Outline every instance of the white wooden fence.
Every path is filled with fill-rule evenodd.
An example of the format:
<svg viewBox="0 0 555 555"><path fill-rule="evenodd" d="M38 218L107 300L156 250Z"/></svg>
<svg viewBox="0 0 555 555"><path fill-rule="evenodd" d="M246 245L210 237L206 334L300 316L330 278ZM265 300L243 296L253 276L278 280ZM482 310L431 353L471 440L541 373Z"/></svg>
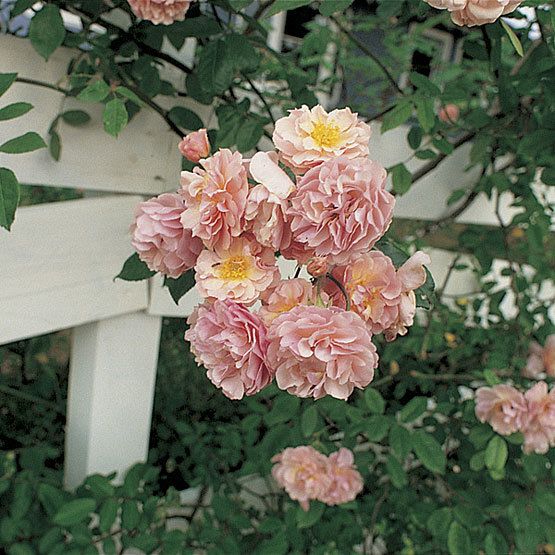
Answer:
<svg viewBox="0 0 555 555"><path fill-rule="evenodd" d="M45 150L27 155L0 157L0 164L12 168L23 183L83 188L92 191L104 191L106 196L19 208L11 234L0 229L0 344L62 329L73 328L66 436L65 469L66 486L73 488L89 473L121 471L146 458L162 316L185 317L198 300L192 291L176 306L157 279L132 284L113 279L131 252L128 231L135 205L145 197L177 189L180 163L176 137L157 114L144 108L116 140L102 131L99 106L80 103L50 89L16 83L1 101L29 101L37 107L12 125L0 125L0 141L32 129L45 136L51 121L60 111L78 107L92 114L92 122L79 129L60 124L63 148L60 162L53 161ZM463 147L398 201L396 214L404 217L437 218L445 214L445 202L452 190L470 184L477 174L464 173L469 150ZM52 83L63 81L70 53L60 48L46 64L25 40L0 36L0 72L17 72L20 76ZM381 135L375 127L370 156L387 166L409 157L410 150L405 141L406 130L400 129ZM471 223L495 223L494 210L481 199L465 215L465 221ZM453 254L435 251L431 273L441 281ZM212 109L187 100L182 103L195 110L208 126L213 118ZM471 278L462 276L452 286L451 292L472 290ZM423 162L413 161L410 167L413 171Z"/></svg>

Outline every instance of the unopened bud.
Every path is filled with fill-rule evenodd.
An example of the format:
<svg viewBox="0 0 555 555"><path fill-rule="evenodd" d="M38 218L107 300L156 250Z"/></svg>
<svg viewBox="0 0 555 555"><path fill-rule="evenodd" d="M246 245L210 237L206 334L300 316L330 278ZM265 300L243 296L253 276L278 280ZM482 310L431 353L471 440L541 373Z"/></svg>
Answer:
<svg viewBox="0 0 555 555"><path fill-rule="evenodd" d="M308 273L314 277L319 277L323 276L327 273L328 269L327 257L314 257L310 259L307 265L307 269Z"/></svg>

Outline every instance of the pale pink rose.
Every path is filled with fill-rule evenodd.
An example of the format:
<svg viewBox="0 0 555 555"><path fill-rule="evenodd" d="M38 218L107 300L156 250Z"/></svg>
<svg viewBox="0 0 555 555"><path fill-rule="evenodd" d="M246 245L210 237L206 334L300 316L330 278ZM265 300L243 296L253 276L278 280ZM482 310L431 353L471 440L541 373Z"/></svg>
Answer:
<svg viewBox="0 0 555 555"><path fill-rule="evenodd" d="M313 397L317 399L329 395L341 399L347 399L355 387L361 389L365 387L372 381L378 362L378 357L369 332L363 320L356 313L344 311L336 307L326 308L315 306L298 306L276 318L269 327L268 336L270 343L268 350L268 360L271 367L275 370L278 387L300 397Z"/></svg>
<svg viewBox="0 0 555 555"><path fill-rule="evenodd" d="M331 478L331 484L324 494L318 497L319 500L329 505L338 505L352 501L356 498L363 488L363 482L362 477L356 469L353 453L348 449L342 448L328 457L328 472Z"/></svg>
<svg viewBox="0 0 555 555"><path fill-rule="evenodd" d="M268 326L277 316L290 310L297 306L315 304L317 295L315 289L310 282L302 278L293 278L295 279L282 280L278 282L268 295L263 295L263 305L258 313Z"/></svg>
<svg viewBox="0 0 555 555"><path fill-rule="evenodd" d="M309 500L320 499L331 485L331 478L328 471L328 461L327 457L310 446L302 446L293 448L287 448L271 459L275 464L272 470L272 475L278 484L285 489L291 499L297 500L306 512L309 508Z"/></svg>
<svg viewBox="0 0 555 555"><path fill-rule="evenodd" d="M494 22L500 17L514 11L521 4L523 0L424 0L433 7L440 9L446 9L451 13L451 17L454 23L461 26L465 25L470 26L482 25Z"/></svg>
<svg viewBox="0 0 555 555"><path fill-rule="evenodd" d="M417 251L397 270L397 277L400 281L401 285L401 294L398 307L399 309L398 317L394 324L385 330L384 334L387 341L392 341L399 335L405 335L407 332L407 328L413 325L416 312L416 297L414 291L423 285L426 281L426 271L424 265L429 265L431 261L430 257L422 251Z"/></svg>
<svg viewBox="0 0 555 555"><path fill-rule="evenodd" d="M445 123L455 123L458 121L460 114L460 110L458 106L454 104L447 104L440 109L438 116L441 121Z"/></svg>
<svg viewBox="0 0 555 555"><path fill-rule="evenodd" d="M329 268L328 262L326 257L314 257L309 260L307 267L307 271L311 276L316 277L321 277L325 275L328 271L328 266Z"/></svg>
<svg viewBox="0 0 555 555"><path fill-rule="evenodd" d="M488 422L495 431L502 435L509 435L522 429L528 417L528 409L525 397L522 393L510 385L504 384L500 384L492 387L481 387L476 392L476 401L475 412L478 419L483 423Z"/></svg>
<svg viewBox="0 0 555 555"><path fill-rule="evenodd" d="M523 371L523 375L530 378L537 378L539 374L546 373L548 376L555 377L555 334L548 337L543 348L536 342L532 342L529 347L529 355L525 369Z"/></svg>
<svg viewBox="0 0 555 555"><path fill-rule="evenodd" d="M527 453L533 452L543 454L547 452L549 448L555 446L555 388L548 392L548 388L546 383L542 381L536 384L524 394L528 407L528 418L522 429L524 436L524 451Z"/></svg>
<svg viewBox="0 0 555 555"><path fill-rule="evenodd" d="M192 0L127 0L130 6L137 17L150 21L155 24L160 24L169 25L174 22L184 20L186 14Z"/></svg>
<svg viewBox="0 0 555 555"><path fill-rule="evenodd" d="M315 256L327 256L329 264L343 264L369 250L386 232L391 222L395 200L393 196L385 190L386 172L382 166L365 158L350 160L344 156L327 161L310 170L299 180L297 189L290 198L291 206L287 213L291 220L291 228L294 240L304 246Z"/></svg>
<svg viewBox="0 0 555 555"><path fill-rule="evenodd" d="M254 395L272 381L273 374L266 362L266 353L268 344L266 328L260 318L241 305L230 300L225 300L199 306L188 320L190 327L184 338L191 343L191 349L198 363L206 368L208 377L215 386L222 389L223 393L231 399L241 399L245 395Z"/></svg>
<svg viewBox="0 0 555 555"><path fill-rule="evenodd" d="M212 249L217 246L227 250L233 238L239 236L243 230L244 224L244 215L249 189L246 170L243 165L243 159L239 152L232 153L229 149L222 149L211 157L200 161L202 168L196 167L192 172L182 171L181 176L181 193L184 198L187 209L182 216L182 222L185 227L192 230L193 235L202 239L207 248Z"/></svg>
<svg viewBox="0 0 555 555"><path fill-rule="evenodd" d="M282 160L297 173L301 173L327 160L340 156L351 159L367 156L371 129L367 124L357 119L357 115L348 108L334 110L328 114L319 104L311 109L304 105L299 109L290 110L290 115L277 120L273 136L273 141L276 147L281 153Z"/></svg>
<svg viewBox="0 0 555 555"><path fill-rule="evenodd" d="M276 265L276 260L273 250L262 246L247 235L233 240L227 249L217 246L214 251L204 250L200 253L195 268L195 275L197 290L204 298L221 300L228 298L240 303L250 305L256 302L262 292L268 288L279 279L279 271Z"/></svg>
<svg viewBox="0 0 555 555"><path fill-rule="evenodd" d="M173 278L177 278L195 265L198 255L202 249L202 242L198 239L191 236L190 230L184 228L181 222L181 216L185 208L182 197L175 193L166 193L139 204L135 214L135 220L130 229L132 236L131 242L139 257L152 270Z"/></svg>
<svg viewBox="0 0 555 555"><path fill-rule="evenodd" d="M208 157L210 153L211 148L206 129L200 129L185 136L179 144L178 147L182 155L190 161L194 163L198 163L200 159Z"/></svg>

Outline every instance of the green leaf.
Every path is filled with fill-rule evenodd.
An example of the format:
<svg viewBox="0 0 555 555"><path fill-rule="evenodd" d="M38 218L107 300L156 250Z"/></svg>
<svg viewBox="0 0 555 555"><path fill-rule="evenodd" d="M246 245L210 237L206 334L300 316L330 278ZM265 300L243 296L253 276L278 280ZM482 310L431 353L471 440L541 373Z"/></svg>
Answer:
<svg viewBox="0 0 555 555"><path fill-rule="evenodd" d="M507 553L509 553L509 548L507 543L503 536L496 529L492 530L486 535L484 543L486 555L497 555Z"/></svg>
<svg viewBox="0 0 555 555"><path fill-rule="evenodd" d="M414 397L400 410L398 414L399 418L402 422L410 422L414 420L420 416L426 411L427 405L427 399L424 397Z"/></svg>
<svg viewBox="0 0 555 555"><path fill-rule="evenodd" d="M337 12L342 12L346 10L355 0L323 0L320 2L319 9L320 13L325 16L330 16Z"/></svg>
<svg viewBox="0 0 555 555"><path fill-rule="evenodd" d="M543 169L541 177L541 181L547 185L551 186L555 186L555 167L547 167Z"/></svg>
<svg viewBox="0 0 555 555"><path fill-rule="evenodd" d="M66 527L74 525L85 520L91 512L93 512L96 506L95 500L90 498L80 498L66 503L58 510L52 519L53 522L59 526Z"/></svg>
<svg viewBox="0 0 555 555"><path fill-rule="evenodd" d="M503 470L508 457L508 449L506 441L498 435L494 435L489 441L485 451L485 461L486 467L490 470L498 471L499 472Z"/></svg>
<svg viewBox="0 0 555 555"><path fill-rule="evenodd" d="M225 37L225 47L235 54L233 59L235 70L249 72L257 69L260 63L260 55L249 40L244 36L237 34L232 34Z"/></svg>
<svg viewBox="0 0 555 555"><path fill-rule="evenodd" d="M535 501L540 510L549 516L555 518L555 493L544 491L539 491L535 497Z"/></svg>
<svg viewBox="0 0 555 555"><path fill-rule="evenodd" d="M393 452L400 461L404 461L408 454L412 448L412 440L411 433L405 428L395 423L391 428L389 434L389 443Z"/></svg>
<svg viewBox="0 0 555 555"><path fill-rule="evenodd" d="M441 95L441 91L429 78L422 74L417 72L410 72L410 79L413 85L423 92L432 95L433 97Z"/></svg>
<svg viewBox="0 0 555 555"><path fill-rule="evenodd" d="M89 122L91 118L89 114L82 110L69 110L62 113L61 116L64 122L72 126L81 126Z"/></svg>
<svg viewBox="0 0 555 555"><path fill-rule="evenodd" d="M409 145L413 150L417 150L420 146L423 138L423 129L418 125L414 125L410 130L407 136L407 141Z"/></svg>
<svg viewBox="0 0 555 555"><path fill-rule="evenodd" d="M442 474L445 472L446 461L446 457L439 442L431 435L423 431L417 431L412 438L414 451L417 457L429 471Z"/></svg>
<svg viewBox="0 0 555 555"><path fill-rule="evenodd" d="M264 12L264 18L268 18L281 12L295 9L300 7L305 6L313 2L313 0L276 0L267 11Z"/></svg>
<svg viewBox="0 0 555 555"><path fill-rule="evenodd" d="M140 259L138 253L134 253L125 262L122 269L115 279L121 279L127 281L140 281L154 276L156 272L149 269L147 265L142 261Z"/></svg>
<svg viewBox="0 0 555 555"><path fill-rule="evenodd" d="M390 477L392 485L400 490L408 484L408 479L407 475L405 471L397 459L393 456L389 455L387 460L386 465L387 472Z"/></svg>
<svg viewBox="0 0 555 555"><path fill-rule="evenodd" d="M466 529L454 520L449 527L448 540L448 547L450 555L470 555L472 552L472 546L470 537Z"/></svg>
<svg viewBox="0 0 555 555"><path fill-rule="evenodd" d="M116 519L118 511L118 504L117 500L113 498L109 498L101 504L99 511L99 521L98 525L99 529L102 533L106 533L110 530Z"/></svg>
<svg viewBox="0 0 555 555"><path fill-rule="evenodd" d="M22 13L33 6L36 2L35 0L17 0L12 9L10 13L10 17L12 18Z"/></svg>
<svg viewBox="0 0 555 555"><path fill-rule="evenodd" d="M47 146L41 136L34 132L27 132L25 134L10 140L1 145L0 146L0 151L9 154L18 154L30 152Z"/></svg>
<svg viewBox="0 0 555 555"><path fill-rule="evenodd" d="M118 86L115 91L117 95L118 94L126 98L134 103L140 107L144 106L144 102L138 97L136 93L124 86Z"/></svg>
<svg viewBox="0 0 555 555"><path fill-rule="evenodd" d="M168 118L181 128L191 131L195 131L204 127L203 121L201 119L196 113L189 109L178 106L171 109L168 113Z"/></svg>
<svg viewBox="0 0 555 555"><path fill-rule="evenodd" d="M418 120L422 127L425 132L430 132L434 126L436 121L436 117L433 104L433 100L429 98L424 98L420 97L415 99Z"/></svg>
<svg viewBox="0 0 555 555"><path fill-rule="evenodd" d="M435 537L442 539L446 541L448 534L450 525L453 520L453 515L451 509L444 507L434 511L427 520L426 525L431 534Z"/></svg>
<svg viewBox="0 0 555 555"><path fill-rule="evenodd" d="M524 53L522 45L519 39L511 27L501 18L501 24L509 38L515 50L519 56L523 57Z"/></svg>
<svg viewBox="0 0 555 555"><path fill-rule="evenodd" d="M213 40L203 47L199 60L197 73L203 85L209 87L212 92L216 94L223 93L231 84L233 80L234 70L235 65L234 54L227 49L224 40Z"/></svg>
<svg viewBox="0 0 555 555"><path fill-rule="evenodd" d="M305 437L311 436L316 428L318 417L318 411L315 405L311 404L307 409L305 409L301 417L301 428L302 432Z"/></svg>
<svg viewBox="0 0 555 555"><path fill-rule="evenodd" d="M368 387L364 392L364 398L367 406L370 411L377 414L383 414L385 410L385 402L383 398L379 392L375 389Z"/></svg>
<svg viewBox="0 0 555 555"><path fill-rule="evenodd" d="M25 102L19 102L3 107L5 108L0 109L0 121L3 121L16 118L21 116L27 113L33 108L32 104Z"/></svg>
<svg viewBox="0 0 555 555"><path fill-rule="evenodd" d="M7 555L35 555L35 550L27 544L17 543L10 546L7 552Z"/></svg>
<svg viewBox="0 0 555 555"><path fill-rule="evenodd" d="M405 194L410 188L412 184L412 174L406 167L403 163L399 163L391 168L391 172L394 191L399 195Z"/></svg>
<svg viewBox="0 0 555 555"><path fill-rule="evenodd" d="M472 471L477 472L483 469L485 465L485 451L479 451L474 454L469 461L469 465Z"/></svg>
<svg viewBox="0 0 555 555"><path fill-rule="evenodd" d="M381 133L384 133L401 125L407 121L411 116L414 108L410 102L402 101L393 109L385 115L382 120Z"/></svg>
<svg viewBox="0 0 555 555"><path fill-rule="evenodd" d="M54 51L63 43L66 33L62 17L59 8L52 4L47 4L32 18L29 30L29 37L33 46L38 53L47 60Z"/></svg>
<svg viewBox="0 0 555 555"><path fill-rule="evenodd" d="M12 171L6 168L0 168L0 226L10 231L14 219L20 196L20 189L19 184L15 175Z"/></svg>
<svg viewBox="0 0 555 555"><path fill-rule="evenodd" d="M164 284L168 289L171 296L175 303L178 304L181 298L190 290L195 286L195 275L193 270L189 270L178 278L165 277Z"/></svg>
<svg viewBox="0 0 555 555"><path fill-rule="evenodd" d="M312 526L318 522L321 518L323 514L325 509L325 505L323 503L315 501L310 502L310 507L308 511L304 511L301 507L297 507L296 516L297 527L300 529L308 528Z"/></svg>
<svg viewBox="0 0 555 555"><path fill-rule="evenodd" d="M55 161L59 161L61 153L61 140L59 134L55 131L51 131L50 135L49 150L52 157Z"/></svg>
<svg viewBox="0 0 555 555"><path fill-rule="evenodd" d="M0 96L2 96L10 87L15 81L17 77L17 73L0 73Z"/></svg>
<svg viewBox="0 0 555 555"><path fill-rule="evenodd" d="M114 495L115 489L111 483L109 478L100 474L95 474L88 477L87 478L84 485L89 488L91 492L94 496L101 497L109 497Z"/></svg>
<svg viewBox="0 0 555 555"><path fill-rule="evenodd" d="M264 126L261 121L252 117L248 117L242 121L237 131L235 139L238 151L246 152L256 147L262 136L264 131Z"/></svg>
<svg viewBox="0 0 555 555"><path fill-rule="evenodd" d="M65 501L65 496L62 491L49 484L41 483L38 488L37 492L39 500L47 515L52 517L58 511Z"/></svg>
<svg viewBox="0 0 555 555"><path fill-rule="evenodd" d="M365 429L365 434L369 441L375 442L379 442L385 437L388 432L389 428L391 424L391 419L385 416L381 415L375 415L367 419Z"/></svg>
<svg viewBox="0 0 555 555"><path fill-rule="evenodd" d="M30 508L33 501L33 491L30 483L26 481L19 481L15 483L13 499L10 508L10 515L16 520L20 520L26 515Z"/></svg>
<svg viewBox="0 0 555 555"><path fill-rule="evenodd" d="M109 101L105 106L103 113L103 122L105 131L116 138L119 134L128 123L128 114L124 103L120 98L116 98Z"/></svg>
<svg viewBox="0 0 555 555"><path fill-rule="evenodd" d="M77 96L78 99L87 102L99 102L103 100L107 97L110 92L110 88L108 84L103 80L98 80L84 88Z"/></svg>
<svg viewBox="0 0 555 555"><path fill-rule="evenodd" d="M131 530L136 528L140 520L141 516L137 506L137 502L133 500L125 500L123 504L122 509L121 517L122 527L127 530Z"/></svg>
<svg viewBox="0 0 555 555"><path fill-rule="evenodd" d="M39 553L44 554L50 554L55 545L63 542L64 536L59 528L51 528L41 537L38 543Z"/></svg>

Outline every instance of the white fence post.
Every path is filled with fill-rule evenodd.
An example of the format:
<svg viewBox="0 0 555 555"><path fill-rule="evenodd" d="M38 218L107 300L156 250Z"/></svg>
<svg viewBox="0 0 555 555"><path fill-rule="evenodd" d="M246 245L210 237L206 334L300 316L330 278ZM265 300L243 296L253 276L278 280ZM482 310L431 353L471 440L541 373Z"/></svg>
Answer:
<svg viewBox="0 0 555 555"><path fill-rule="evenodd" d="M161 326L161 318L138 312L83 325L74 329L68 395L65 465L65 486L73 490L90 473L107 473L117 470L120 474L133 464L146 459L148 446Z"/></svg>

